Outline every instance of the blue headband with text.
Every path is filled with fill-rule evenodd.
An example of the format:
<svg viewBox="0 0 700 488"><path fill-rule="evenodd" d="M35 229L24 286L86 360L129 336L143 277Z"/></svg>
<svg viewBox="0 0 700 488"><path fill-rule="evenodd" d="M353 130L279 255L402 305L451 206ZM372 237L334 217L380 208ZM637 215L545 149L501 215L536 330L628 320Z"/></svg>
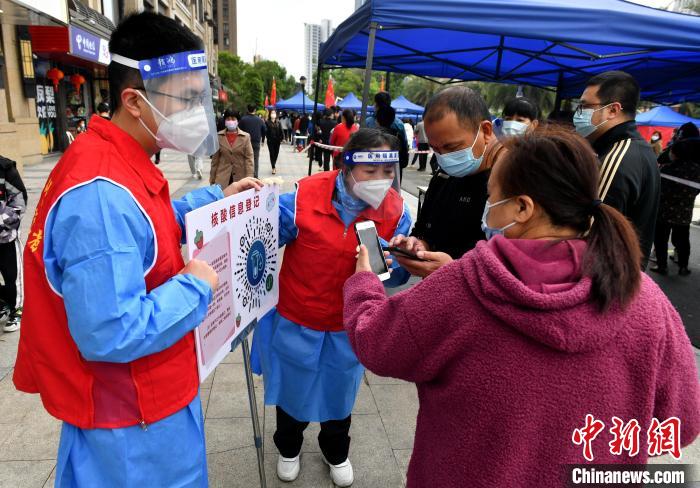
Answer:
<svg viewBox="0 0 700 488"><path fill-rule="evenodd" d="M344 153L343 160L345 164L384 164L399 163L399 151L389 151L383 150L381 151L349 151Z"/></svg>

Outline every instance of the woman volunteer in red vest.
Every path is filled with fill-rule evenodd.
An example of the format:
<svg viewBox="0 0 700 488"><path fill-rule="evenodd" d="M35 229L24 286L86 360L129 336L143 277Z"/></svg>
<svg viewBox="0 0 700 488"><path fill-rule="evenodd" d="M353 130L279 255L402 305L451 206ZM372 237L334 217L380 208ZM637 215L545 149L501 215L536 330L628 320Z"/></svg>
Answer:
<svg viewBox="0 0 700 488"><path fill-rule="evenodd" d="M303 432L309 422L321 422L319 444L336 485L348 486L354 481L349 455L351 413L364 371L350 347L342 322L342 286L354 272L358 244L353 223L370 220L375 223L379 236L386 241L410 228L412 219L398 191L398 142L395 137L376 129L362 129L354 134L344 149L344 169L337 171L323 172L298 181L296 192L280 195L279 246L286 246L280 277L280 295L278 307L263 318L256 329L253 346L255 372L264 374L265 404L277 406L277 428L273 438L280 453L277 468L278 477L286 482L296 479L300 470L299 456L303 440ZM407 281L409 274L397 266L387 285L396 286Z"/></svg>

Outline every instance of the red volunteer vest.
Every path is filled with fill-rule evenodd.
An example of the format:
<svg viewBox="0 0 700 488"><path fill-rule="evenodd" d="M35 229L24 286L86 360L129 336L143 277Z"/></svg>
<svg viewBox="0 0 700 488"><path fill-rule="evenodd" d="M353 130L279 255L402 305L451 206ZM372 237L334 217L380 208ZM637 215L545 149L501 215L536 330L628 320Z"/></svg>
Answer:
<svg viewBox="0 0 700 488"><path fill-rule="evenodd" d="M181 231L174 216L167 181L134 139L109 121L93 116L87 132L76 139L52 171L42 193L34 218L24 253L25 301L18 352L13 379L16 389L30 393L39 393L46 410L54 417L81 428L119 428L140 424L150 424L171 415L189 404L197 394L198 380L193 334L189 334L164 351L125 364L88 361L83 358L70 334L63 300L50 286L45 273L44 256L44 228L48 215L61 196L72 189L98 179L108 180L128 190L150 221L157 245L155 262L145 277L146 289L150 291L162 284L180 271L184 265L180 249ZM142 270L123 270L132 273L142 273Z"/></svg>
<svg viewBox="0 0 700 488"><path fill-rule="evenodd" d="M332 204L332 198L338 171L320 173L300 180L297 187L295 220L298 231L297 239L286 245L280 277L280 296L277 310L284 317L298 324L319 331L343 331L342 313L343 309L343 284L355 272L358 241L354 229L354 222L346 228ZM378 210L370 208L359 214L355 222L369 220L374 221L379 236L389 241L393 236L403 212L403 202L395 190L390 189Z"/></svg>

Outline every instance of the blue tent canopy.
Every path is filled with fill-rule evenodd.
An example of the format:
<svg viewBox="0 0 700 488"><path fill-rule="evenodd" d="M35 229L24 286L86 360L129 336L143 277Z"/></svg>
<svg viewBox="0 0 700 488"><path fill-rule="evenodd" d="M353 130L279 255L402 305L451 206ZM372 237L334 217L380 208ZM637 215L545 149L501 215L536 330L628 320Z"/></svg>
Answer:
<svg viewBox="0 0 700 488"><path fill-rule="evenodd" d="M700 120L683 115L665 106L658 106L646 112L641 113L636 116L636 121L638 125L662 127L678 127L690 121L700 128Z"/></svg>
<svg viewBox="0 0 700 488"><path fill-rule="evenodd" d="M423 114L424 110L422 106L415 104L407 99L402 95L401 95L395 99L391 102L391 106L396 110L397 114Z"/></svg>
<svg viewBox="0 0 700 488"><path fill-rule="evenodd" d="M302 92L300 91L288 99L278 101L275 106L277 110L292 110L301 112L302 111L311 112L314 108L314 100L309 99L304 93L302 99ZM326 106L318 102L317 109L322 111Z"/></svg>
<svg viewBox="0 0 700 488"><path fill-rule="evenodd" d="M338 27L321 49L319 62L330 67L365 67L370 33L376 31L372 66L374 70L406 73L455 80L480 80L558 88L564 98L579 96L587 79L597 73L614 69L624 70L635 76L642 88L643 98L660 102L700 100L700 17L659 10L621 0L588 0L579 2L555 0L425 0L418 3L401 0L369 0Z"/></svg>
<svg viewBox="0 0 700 488"><path fill-rule="evenodd" d="M338 103L339 107L344 109L347 108L355 110L360 110L362 103L356 96L352 91L344 97L342 101Z"/></svg>

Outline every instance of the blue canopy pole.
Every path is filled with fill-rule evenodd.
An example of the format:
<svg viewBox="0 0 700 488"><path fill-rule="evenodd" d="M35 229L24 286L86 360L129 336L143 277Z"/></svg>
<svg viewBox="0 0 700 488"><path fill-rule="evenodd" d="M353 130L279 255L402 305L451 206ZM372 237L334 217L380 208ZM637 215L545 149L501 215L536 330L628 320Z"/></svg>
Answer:
<svg viewBox="0 0 700 488"><path fill-rule="evenodd" d="M366 123L367 109L372 71L375 42L377 26L377 22L372 22L370 25L370 29L368 43L365 72L363 92L361 115L361 127L366 127Z"/></svg>
<svg viewBox="0 0 700 488"><path fill-rule="evenodd" d="M558 113L561 109L562 97L563 73L561 70L559 73L557 87L555 96L554 109L553 108L554 113Z"/></svg>
<svg viewBox="0 0 700 488"><path fill-rule="evenodd" d="M318 106L318 99L320 87L320 82L322 74L323 67L319 57L317 69L315 89L314 96L314 105L312 117L314 121L314 124L317 123L316 114ZM312 163L313 163L311 155L309 155L308 176L311 176L312 170ZM315 151L315 148L309 148L309 151Z"/></svg>

